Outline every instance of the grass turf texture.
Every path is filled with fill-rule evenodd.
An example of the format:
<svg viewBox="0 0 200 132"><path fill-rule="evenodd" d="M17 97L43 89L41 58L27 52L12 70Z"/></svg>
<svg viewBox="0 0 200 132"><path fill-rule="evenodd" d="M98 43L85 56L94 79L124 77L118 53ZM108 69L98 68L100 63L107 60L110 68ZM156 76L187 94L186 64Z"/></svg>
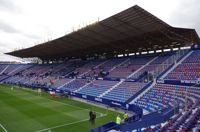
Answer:
<svg viewBox="0 0 200 132"><path fill-rule="evenodd" d="M86 132L91 129L111 121L115 121L115 119L118 113L111 111L98 107L77 101L69 99L63 98L55 98L50 97L47 93L42 93L42 96L38 96L38 92L25 88L15 87L12 91L12 86L4 85L0 85L0 132L4 132L3 126L8 132L37 132L41 131L56 132ZM88 121L88 117L89 109L97 112L97 116L96 123L92 124Z"/></svg>

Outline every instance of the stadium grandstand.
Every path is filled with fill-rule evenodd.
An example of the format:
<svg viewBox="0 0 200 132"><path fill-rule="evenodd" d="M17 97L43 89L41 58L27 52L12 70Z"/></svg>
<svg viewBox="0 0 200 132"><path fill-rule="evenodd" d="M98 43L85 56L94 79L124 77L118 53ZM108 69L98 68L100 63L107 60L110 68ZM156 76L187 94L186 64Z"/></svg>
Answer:
<svg viewBox="0 0 200 132"><path fill-rule="evenodd" d="M36 109L39 115L44 115L43 120L30 113L29 108L26 109L20 108L19 112L20 114L24 112L36 122L39 121L42 125L36 123L31 126L31 119L27 122L27 127L19 128L19 131L35 131L39 132L46 131L70 131L111 132L116 131L127 132L136 131L141 132L190 131L200 131L200 44L200 40L195 30L186 28L173 27L158 18L137 5L136 5L117 14L56 39L31 47L10 52L5 54L23 58L31 58L36 57L41 59L41 64L36 63L22 64L0 64L0 81L2 86L16 89L16 93L9 94L10 91L0 87L0 99L4 100L10 108L13 105L6 99L6 95L17 104L17 108L21 106L16 99L18 94L24 97L19 99L27 105L30 101L25 98L34 100L30 95L35 96L34 91L41 89L47 97L40 104L38 95L35 100L43 109L47 109L46 102L54 100L51 107L52 108L57 107L58 109L50 110L46 113L41 113ZM74 120L82 116L80 108L77 117L72 118L73 123L66 124L58 119L62 118L61 114L65 109L56 106L60 104L53 104L59 100L63 101L68 100L67 107L74 107L69 101L70 100L75 103L86 102L84 108L88 110L92 105L97 110L97 124L89 127L84 117L79 120ZM127 111L130 115L127 121L119 124L115 123L116 113L111 113L108 119L106 118L109 114L105 114L101 108L122 112ZM8 130L13 131L18 128L15 123L4 122L0 116L0 121L6 125ZM57 98L53 99L49 98L46 93L51 93L53 92ZM60 112L57 118L53 114L54 111ZM63 96L70 97L70 99L64 98L59 98ZM56 122L50 122L50 119L55 119ZM18 87L28 88L26 89L17 89ZM9 111L3 109L7 115ZM46 116L52 113L51 118ZM102 116L103 121L98 122ZM83 107L82 103L77 107ZM71 109L70 113L73 114L72 108ZM49 120L48 125L45 120ZM87 111L82 114L88 114ZM83 122L82 124L75 124Z"/></svg>

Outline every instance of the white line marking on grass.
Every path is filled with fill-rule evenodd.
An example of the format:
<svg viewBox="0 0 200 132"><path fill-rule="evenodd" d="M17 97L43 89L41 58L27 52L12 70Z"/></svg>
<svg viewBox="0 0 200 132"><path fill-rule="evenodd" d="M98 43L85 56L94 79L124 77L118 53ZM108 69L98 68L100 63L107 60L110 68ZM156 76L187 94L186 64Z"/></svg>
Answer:
<svg viewBox="0 0 200 132"><path fill-rule="evenodd" d="M6 132L8 132L5 127L1 124L0 123L0 127Z"/></svg>
<svg viewBox="0 0 200 132"><path fill-rule="evenodd" d="M84 108L73 105L66 103L55 100L47 98L45 98L45 99L53 101L64 105L70 106L81 109L91 111L88 109ZM95 112L101 115L103 115L103 113L99 112Z"/></svg>
<svg viewBox="0 0 200 132"><path fill-rule="evenodd" d="M78 121L65 124L59 125L52 127L51 127L44 129L38 130L35 132L40 132L47 131L57 128L64 127L62 126L67 126L79 123L84 122L90 120L88 119L84 119L79 121ZM98 117L96 118L101 118L107 116L107 114L104 114Z"/></svg>

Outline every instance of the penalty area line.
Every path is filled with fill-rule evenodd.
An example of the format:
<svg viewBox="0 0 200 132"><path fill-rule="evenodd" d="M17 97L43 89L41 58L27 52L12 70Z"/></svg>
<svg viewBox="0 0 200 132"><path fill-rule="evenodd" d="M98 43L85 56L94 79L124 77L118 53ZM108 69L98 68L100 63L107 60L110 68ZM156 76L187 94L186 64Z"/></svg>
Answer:
<svg viewBox="0 0 200 132"><path fill-rule="evenodd" d="M53 129L62 127L71 125L83 122L90 120L88 119L84 119L79 121L78 121L64 124L55 126L53 127L46 128L44 129L38 130L35 132L40 132L52 130ZM97 119L100 118L107 116L107 114L104 114L98 117L97 118Z"/></svg>
<svg viewBox="0 0 200 132"><path fill-rule="evenodd" d="M8 132L6 128L0 123L0 127L5 131L3 132Z"/></svg>

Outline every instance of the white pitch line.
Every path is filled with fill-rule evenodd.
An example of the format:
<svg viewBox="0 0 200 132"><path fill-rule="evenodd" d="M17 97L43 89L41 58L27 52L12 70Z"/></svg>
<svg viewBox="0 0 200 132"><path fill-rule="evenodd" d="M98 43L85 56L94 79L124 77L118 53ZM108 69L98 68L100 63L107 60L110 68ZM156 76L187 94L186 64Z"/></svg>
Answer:
<svg viewBox="0 0 200 132"><path fill-rule="evenodd" d="M53 101L61 104L73 107L81 109L91 111L88 109L84 108L72 105L70 105L70 104L58 101L46 98L45 99ZM98 113L101 115L103 115L103 113L99 112L95 112Z"/></svg>
<svg viewBox="0 0 200 132"><path fill-rule="evenodd" d="M0 127L6 132L8 132L5 127L1 124L0 123Z"/></svg>
<svg viewBox="0 0 200 132"><path fill-rule="evenodd" d="M90 120L88 119L85 119L78 121L65 124L59 125L52 127L44 129L38 130L35 132L41 132L50 130L61 127L70 125L75 124L86 121ZM108 115L106 114L101 115L100 117L96 117L99 118L104 117Z"/></svg>

